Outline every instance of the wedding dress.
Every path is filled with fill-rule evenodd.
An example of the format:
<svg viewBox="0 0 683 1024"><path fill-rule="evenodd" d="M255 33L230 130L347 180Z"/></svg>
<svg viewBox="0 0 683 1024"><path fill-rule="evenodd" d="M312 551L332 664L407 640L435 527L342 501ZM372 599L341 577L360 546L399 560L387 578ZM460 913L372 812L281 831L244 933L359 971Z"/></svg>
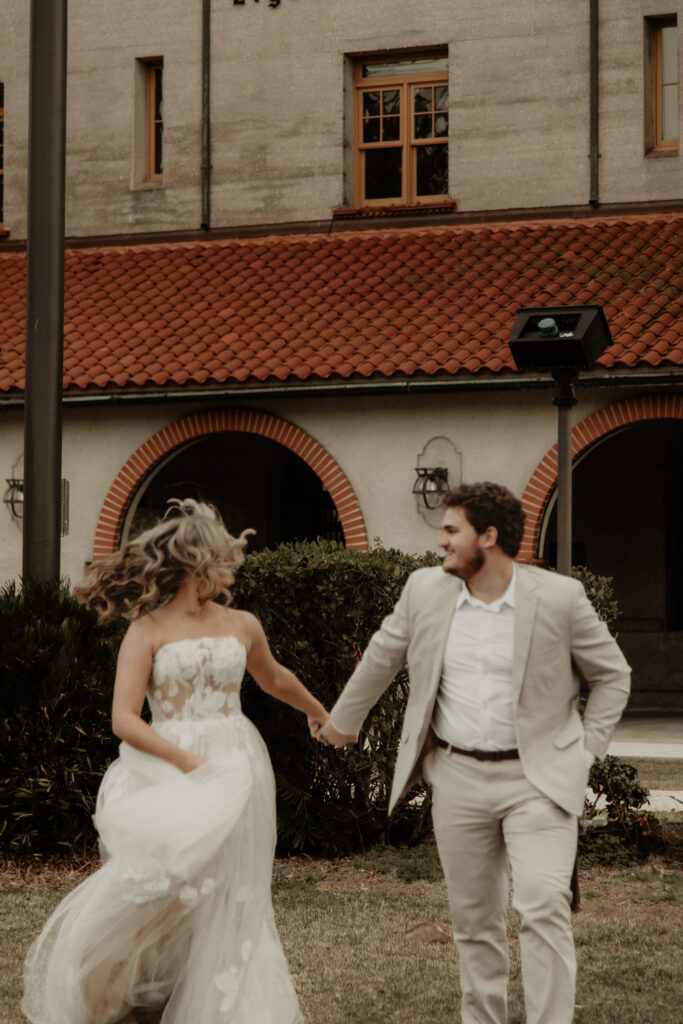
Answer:
<svg viewBox="0 0 683 1024"><path fill-rule="evenodd" d="M239 693L247 652L236 636L188 639L166 644L156 653L147 698L152 714L152 727L170 741L209 760L187 775L167 762L121 743L119 758L106 770L98 793L95 818L104 865L61 902L30 949L26 962L23 1011L33 1024L115 1024L133 1007L164 1008L161 1024L304 1024L275 926L270 889L275 838L275 786L269 756L260 734L241 712Z"/></svg>

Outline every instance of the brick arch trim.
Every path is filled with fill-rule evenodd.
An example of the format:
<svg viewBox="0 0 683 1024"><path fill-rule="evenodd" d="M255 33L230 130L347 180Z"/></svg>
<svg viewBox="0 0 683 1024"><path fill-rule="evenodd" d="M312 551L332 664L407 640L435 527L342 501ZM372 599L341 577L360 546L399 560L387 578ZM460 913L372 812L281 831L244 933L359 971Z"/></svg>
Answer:
<svg viewBox="0 0 683 1024"><path fill-rule="evenodd" d="M187 416L175 421L152 436L132 454L116 476L102 505L96 528L93 549L93 559L98 560L106 557L117 549L126 514L135 493L144 479L160 460L189 441L220 432L235 432L252 433L279 443L299 456L316 474L327 489L338 512L347 547L365 551L369 546L363 515L358 500L348 479L341 468L321 444L298 427L286 421L256 410L218 410Z"/></svg>
<svg viewBox="0 0 683 1024"><path fill-rule="evenodd" d="M657 419L683 419L683 395L652 394L619 401L593 413L572 428L572 461L608 435L638 422ZM526 515L525 530L518 557L518 561L529 562L536 558L541 529L546 510L557 485L558 463L558 452L556 443L542 459L529 481L522 497L522 503Z"/></svg>

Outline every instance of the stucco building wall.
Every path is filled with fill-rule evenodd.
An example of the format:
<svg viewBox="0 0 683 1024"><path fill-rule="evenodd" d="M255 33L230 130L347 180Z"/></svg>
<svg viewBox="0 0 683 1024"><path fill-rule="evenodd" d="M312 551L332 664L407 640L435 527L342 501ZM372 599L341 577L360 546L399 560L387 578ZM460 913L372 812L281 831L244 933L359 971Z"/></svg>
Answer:
<svg viewBox="0 0 683 1024"><path fill-rule="evenodd" d="M588 4L498 0L431 0L427 19L424 4L411 0L283 0L277 8L247 0L242 5L220 0L212 5L211 50L212 226L230 226L326 220L351 197L349 62L353 53L438 45L449 47L450 196L464 212L587 204L589 199L589 47ZM201 5L172 0L70 1L69 19L66 231L71 237L200 228L201 219ZM600 4L600 202L609 203L680 199L681 157L649 158L644 151L644 17L659 12L643 0L603 0ZM28 106L28 5L17 0L0 0L0 71L5 87L5 227L15 239L25 237ZM164 185L137 184L134 168L140 146L136 59L164 57ZM676 0L659 13L677 13L683 22L683 2Z"/></svg>
<svg viewBox="0 0 683 1024"><path fill-rule="evenodd" d="M488 394L465 393L436 396L363 397L294 400L285 398L228 404L232 408L255 408L293 423L321 444L346 474L360 505L371 545L377 537L386 545L417 553L435 548L438 532L418 512L412 491L419 454L433 437L447 437L461 455L463 480L493 479L505 484L521 496L536 467L556 439L556 412L550 390L526 394L524 420L519 417L520 393L513 391ZM66 407L64 414L62 471L70 486L69 534L62 541L62 573L76 581L91 556L99 511L118 472L133 453L154 434L182 416L226 405L218 401L202 405L181 403L166 405ZM0 535L0 581L16 577L21 573L21 533L3 505ZM23 445L23 426L20 412L5 412L0 443L0 464L10 468L20 455ZM581 392L576 414L581 419L618 396L601 391Z"/></svg>

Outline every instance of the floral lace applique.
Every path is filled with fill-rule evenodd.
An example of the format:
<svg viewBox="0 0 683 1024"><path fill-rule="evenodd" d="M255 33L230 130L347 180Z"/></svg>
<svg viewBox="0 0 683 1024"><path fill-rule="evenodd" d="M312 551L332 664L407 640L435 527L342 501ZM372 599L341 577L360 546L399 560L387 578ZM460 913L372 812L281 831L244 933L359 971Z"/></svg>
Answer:
<svg viewBox="0 0 683 1024"><path fill-rule="evenodd" d="M227 971L215 976L214 983L218 989L224 996L220 1006L220 1011L224 1016L227 1023L232 1015L231 1012L239 990L240 982L240 975L237 966L231 966Z"/></svg>
<svg viewBox="0 0 683 1024"><path fill-rule="evenodd" d="M135 868L128 866L122 873L123 886L121 895L124 902L133 903L140 905L167 895L171 887L171 878L159 868L154 867L150 865L146 868Z"/></svg>
<svg viewBox="0 0 683 1024"><path fill-rule="evenodd" d="M209 895L215 888L216 884L214 878L206 877L198 888L188 884L183 886L180 890L178 897L181 903L189 907L194 907L199 901L202 896Z"/></svg>
<svg viewBox="0 0 683 1024"><path fill-rule="evenodd" d="M217 718L240 713L239 691L246 663L246 652L242 643L235 636L194 638L168 643L156 652L148 695L148 700L154 720L190 721L209 718Z"/></svg>

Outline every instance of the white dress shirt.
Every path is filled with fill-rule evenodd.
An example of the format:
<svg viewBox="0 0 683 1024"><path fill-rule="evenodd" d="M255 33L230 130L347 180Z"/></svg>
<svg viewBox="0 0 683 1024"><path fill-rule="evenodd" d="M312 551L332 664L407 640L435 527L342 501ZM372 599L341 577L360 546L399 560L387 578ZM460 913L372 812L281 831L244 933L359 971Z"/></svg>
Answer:
<svg viewBox="0 0 683 1024"><path fill-rule="evenodd" d="M445 651L443 670L432 721L433 729L437 736L456 747L489 751L509 750L517 746L513 709L512 673L515 596L517 570L513 562L512 578L506 592L497 600L488 605L471 595L466 585L462 587L451 624Z"/></svg>

